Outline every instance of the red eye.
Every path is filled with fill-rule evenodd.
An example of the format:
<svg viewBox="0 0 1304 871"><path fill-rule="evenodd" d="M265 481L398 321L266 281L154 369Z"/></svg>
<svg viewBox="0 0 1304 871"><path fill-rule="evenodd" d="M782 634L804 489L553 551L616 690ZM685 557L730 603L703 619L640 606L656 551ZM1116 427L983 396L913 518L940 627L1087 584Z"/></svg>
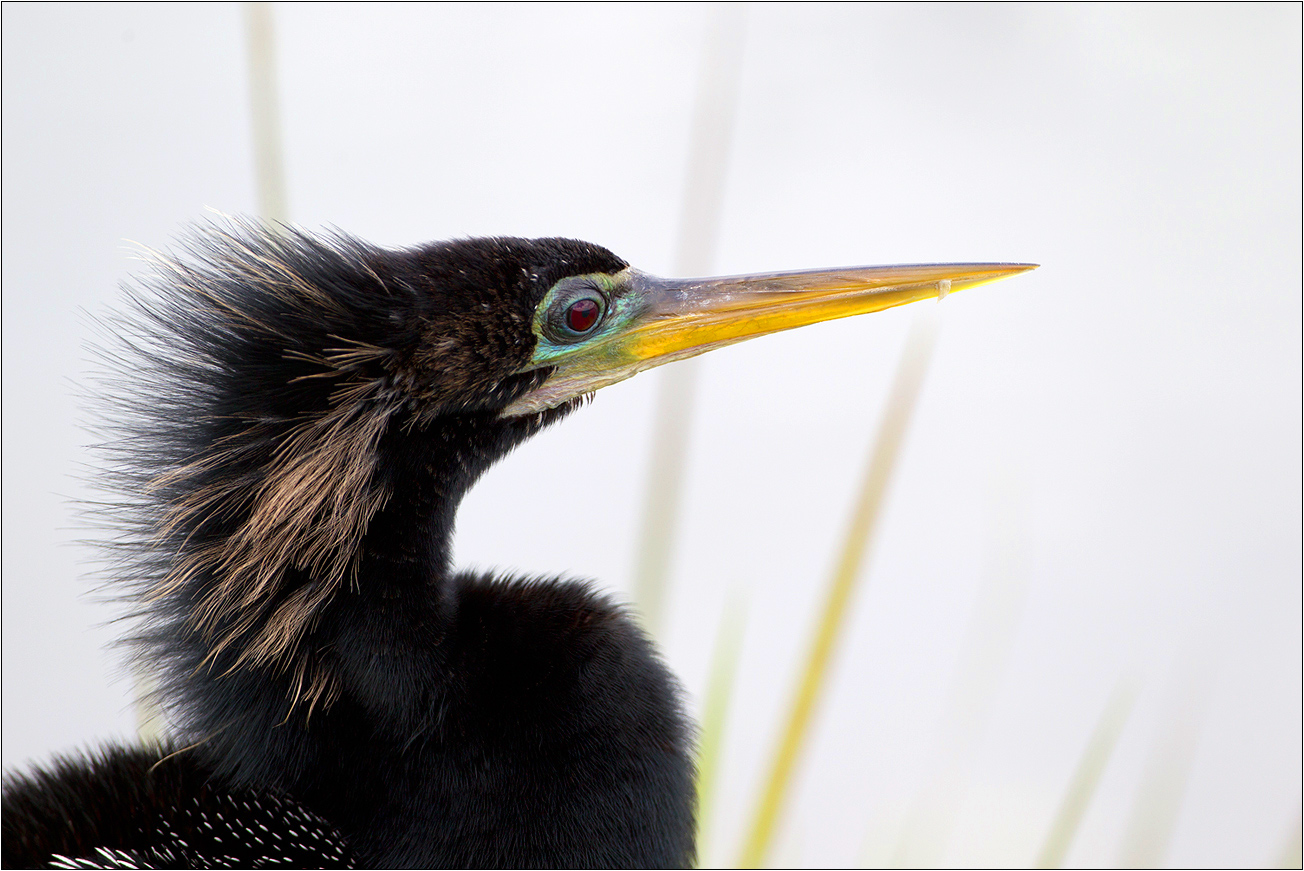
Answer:
<svg viewBox="0 0 1304 871"><path fill-rule="evenodd" d="M600 306L594 299L579 299L570 305L566 312L565 319L567 327L576 333L584 333L588 331L596 324L601 312Z"/></svg>

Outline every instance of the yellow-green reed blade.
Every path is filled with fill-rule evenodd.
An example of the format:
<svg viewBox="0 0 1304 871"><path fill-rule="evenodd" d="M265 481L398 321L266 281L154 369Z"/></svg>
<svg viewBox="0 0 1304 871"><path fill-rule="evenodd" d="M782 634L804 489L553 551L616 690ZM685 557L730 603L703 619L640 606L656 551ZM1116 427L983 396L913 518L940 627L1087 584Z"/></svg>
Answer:
<svg viewBox="0 0 1304 871"><path fill-rule="evenodd" d="M1005 469L992 482L989 496L986 570L957 659L958 668L949 694L950 698L940 724L940 740L933 756L936 773L923 784L902 824L890 863L892 867L934 867L943 864L948 839L966 792L977 748L1020 624L1027 583L1022 532L1024 528L1016 478Z"/></svg>
<svg viewBox="0 0 1304 871"><path fill-rule="evenodd" d="M745 620L743 608L736 603L736 597L731 597L725 608L716 637L709 676L703 705L699 749L697 786L698 800L699 863L708 853L710 826L713 818L714 802L722 741L728 715L729 703L732 697Z"/></svg>
<svg viewBox="0 0 1304 871"><path fill-rule="evenodd" d="M1213 669L1212 650L1207 647L1195 647L1186 651L1175 667L1168 693L1169 699L1145 767L1127 827L1124 832L1117 861L1118 867L1151 868L1163 866L1177 822L1199 741L1200 732L1207 709Z"/></svg>
<svg viewBox="0 0 1304 871"><path fill-rule="evenodd" d="M1300 869L1304 860L1304 814L1297 810L1293 824L1285 843L1279 852L1275 867L1285 869Z"/></svg>
<svg viewBox="0 0 1304 871"><path fill-rule="evenodd" d="M737 104L744 32L744 10L737 4L723 4L712 12L698 81L674 268L677 275L706 275L711 271L721 223L726 171ZM660 374L659 390L633 583L634 598L647 630L655 636L663 632L668 585L684 482L698 363L690 359L671 366Z"/></svg>
<svg viewBox="0 0 1304 871"><path fill-rule="evenodd" d="M246 2L245 9L250 102L259 213L261 218L270 223L289 221L284 166L284 156L281 141L281 117L277 84L275 54L275 33L271 4L264 2Z"/></svg>
<svg viewBox="0 0 1304 871"><path fill-rule="evenodd" d="M785 725L738 866L745 868L762 866L772 841L796 765L807 738L810 723L827 677L832 655L844 624L854 589L867 553L905 433L921 387L934 342L935 324L932 313L921 313L915 319L901 359L835 571L831 579L817 627Z"/></svg>
<svg viewBox="0 0 1304 871"><path fill-rule="evenodd" d="M1061 867L1129 715L1135 699L1135 690L1128 682L1120 681L1108 700L1081 756L1035 863L1036 868L1057 868Z"/></svg>
<svg viewBox="0 0 1304 871"><path fill-rule="evenodd" d="M288 214L283 152L280 134L281 123L276 76L275 49L275 31L271 4L266 2L246 2L244 6L255 173L260 217L270 224L288 222ZM156 680L147 669L135 665L133 672L138 737L144 744L158 744L164 739L166 720L155 694Z"/></svg>

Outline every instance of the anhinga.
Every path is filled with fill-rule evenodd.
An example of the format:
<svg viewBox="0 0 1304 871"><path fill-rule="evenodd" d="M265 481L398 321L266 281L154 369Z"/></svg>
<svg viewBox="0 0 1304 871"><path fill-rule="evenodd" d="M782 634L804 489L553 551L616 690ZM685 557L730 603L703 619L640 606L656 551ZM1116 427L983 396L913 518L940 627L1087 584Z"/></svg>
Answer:
<svg viewBox="0 0 1304 871"><path fill-rule="evenodd" d="M1031 268L1014 264L878 267L688 280L655 279L596 245L565 239L476 238L390 251L341 235L321 239L295 230L233 223L195 232L184 258L160 257L114 328L123 341L110 356L120 394L108 399L107 481L118 495L97 511L112 528L110 566L142 622L134 643L178 732L169 748L110 748L10 779L3 796L4 866L129 867L356 864L395 867L685 867L695 860L692 731L674 679L643 632L620 606L580 582L455 571L449 561L458 502L482 473L522 441L576 409L591 392L648 368L766 333L934 297Z"/></svg>

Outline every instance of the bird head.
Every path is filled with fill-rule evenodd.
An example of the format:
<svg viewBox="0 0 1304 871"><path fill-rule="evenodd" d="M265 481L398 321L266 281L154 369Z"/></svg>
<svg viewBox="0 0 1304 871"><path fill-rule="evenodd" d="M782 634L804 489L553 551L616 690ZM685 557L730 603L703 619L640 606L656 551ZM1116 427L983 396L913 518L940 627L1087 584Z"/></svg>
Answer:
<svg viewBox="0 0 1304 871"><path fill-rule="evenodd" d="M385 250L346 236L316 237L296 230L237 223L207 228L191 237L186 257L161 256L116 332L125 344L111 357L121 389L111 397L114 440L106 446L114 490L129 493L125 510L104 514L137 556L130 570L157 620L212 642L190 667L223 661L222 669L272 664L295 669L295 695L329 699L331 682L295 656L301 641L339 590L354 582L372 554L389 554L418 574L447 571L454 512L462 495L496 459L600 389L646 369L764 334L932 298L1032 268L1018 263L850 268L700 279L663 279L638 271L601 246L567 239L472 239Z"/></svg>
<svg viewBox="0 0 1304 871"><path fill-rule="evenodd" d="M886 309L992 281L1033 268L1026 264L984 263L845 268L710 278L664 279L627 267L617 271L569 275L551 286L533 310L533 351L525 371L547 371L540 383L511 402L502 412L508 416L551 408L656 366L693 356L754 337L834 319Z"/></svg>
<svg viewBox="0 0 1304 871"><path fill-rule="evenodd" d="M760 335L887 308L990 282L1032 268L1023 264L953 264L847 268L710 278L662 279L634 268L604 248L577 240L493 238L447 242L405 252L377 252L376 270L391 273L378 290L388 306L407 293L406 317L391 314L391 335L373 341L393 349L392 372L395 388L405 391L423 421L458 410L493 410L505 417L537 414L568 405L602 387L624 380L638 372Z"/></svg>
<svg viewBox="0 0 1304 871"><path fill-rule="evenodd" d="M289 384L367 372L374 395L408 411L419 426L452 414L493 412L503 417L527 416L573 405L577 399L650 368L764 334L892 307L993 281L1032 268L1022 264L953 264L847 268L710 278L662 279L634 268L603 247L571 239L481 238L438 243L411 249L383 250L343 237L328 244L300 235L277 237L244 234L262 249L225 259L266 269L237 294L236 308L281 307L258 315L260 324L295 318L295 326L276 330L294 349L281 348L284 359L306 366L302 373L279 372Z"/></svg>

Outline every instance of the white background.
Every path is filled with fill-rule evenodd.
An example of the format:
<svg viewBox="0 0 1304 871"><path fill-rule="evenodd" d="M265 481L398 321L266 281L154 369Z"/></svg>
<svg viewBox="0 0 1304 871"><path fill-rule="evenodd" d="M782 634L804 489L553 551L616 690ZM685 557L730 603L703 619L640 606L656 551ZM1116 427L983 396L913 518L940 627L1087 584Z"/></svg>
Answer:
<svg viewBox="0 0 1304 871"><path fill-rule="evenodd" d="M1067 860L1094 865L1126 861L1129 833L1166 788L1176 815L1159 857L1174 865L1256 865L1277 861L1298 823L1301 781L1301 537L1300 6L760 6L747 11L736 127L728 159L716 272L738 272L886 262L1005 260L1042 262L1040 271L946 299L938 344L774 858L814 866L893 862L999 864L1032 862L1095 723L1121 680L1138 698ZM130 242L163 248L209 207L232 214L256 211L244 16L240 6L5 6L3 12L3 763L9 768L134 730L131 681L111 647L113 609L92 600L75 504L87 455L76 389L87 369L88 316L110 308L135 265ZM672 273L696 82L712 9L692 6L290 6L274 9L290 218L312 229L331 224L383 245L480 234L567 235L602 243L645 271ZM754 341L703 357L664 651L697 706L727 598L746 615L714 824L703 835L704 865L735 860L912 316L903 309ZM656 390L656 372L603 391L593 405L505 460L469 497L459 518L459 562L592 577L622 596L630 587Z"/></svg>

